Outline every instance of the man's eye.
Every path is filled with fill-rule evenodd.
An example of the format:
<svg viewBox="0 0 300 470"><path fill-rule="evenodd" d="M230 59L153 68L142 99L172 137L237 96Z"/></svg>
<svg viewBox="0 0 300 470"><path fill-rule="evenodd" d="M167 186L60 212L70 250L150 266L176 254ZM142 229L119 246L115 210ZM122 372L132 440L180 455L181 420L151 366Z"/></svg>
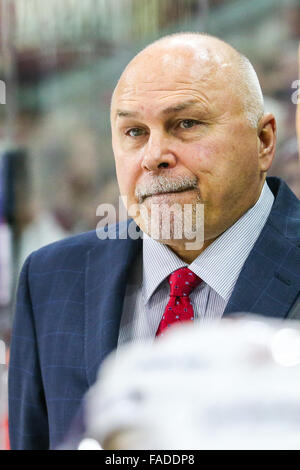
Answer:
<svg viewBox="0 0 300 470"><path fill-rule="evenodd" d="M180 120L179 126L180 128L187 129L191 128L196 125L200 123L199 122L195 120L191 119L186 119L181 121Z"/></svg>
<svg viewBox="0 0 300 470"><path fill-rule="evenodd" d="M126 130L126 135L127 135L131 137L138 137L144 134L144 130L140 128L132 128L127 131Z"/></svg>

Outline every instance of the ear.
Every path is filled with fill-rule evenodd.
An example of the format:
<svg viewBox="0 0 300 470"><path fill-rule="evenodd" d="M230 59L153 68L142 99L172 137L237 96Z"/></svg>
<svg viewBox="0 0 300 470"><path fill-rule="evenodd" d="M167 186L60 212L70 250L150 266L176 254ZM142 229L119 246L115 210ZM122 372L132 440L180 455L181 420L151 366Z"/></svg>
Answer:
<svg viewBox="0 0 300 470"><path fill-rule="evenodd" d="M259 151L259 159L260 167L261 171L266 172L270 167L272 163L274 157L276 145L276 122L275 117L269 113L264 115L261 119L259 123L258 129Z"/></svg>

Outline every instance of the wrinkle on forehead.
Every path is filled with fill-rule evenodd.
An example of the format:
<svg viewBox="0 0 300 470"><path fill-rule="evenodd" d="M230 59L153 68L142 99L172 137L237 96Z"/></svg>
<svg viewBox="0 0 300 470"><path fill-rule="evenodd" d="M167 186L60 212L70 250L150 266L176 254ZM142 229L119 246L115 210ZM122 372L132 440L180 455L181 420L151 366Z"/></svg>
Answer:
<svg viewBox="0 0 300 470"><path fill-rule="evenodd" d="M183 93L188 92L194 94L205 93L207 88L212 86L215 83L216 79L213 67L199 68L199 64L191 63L187 67L185 58L177 57L176 61L164 54L160 63L156 62L156 66L146 74L144 67L133 68L124 74L117 87L115 95L125 99L135 95L141 95L141 99L143 94L152 95L156 94L161 95L179 92Z"/></svg>
<svg viewBox="0 0 300 470"><path fill-rule="evenodd" d="M146 97L145 91L134 87L127 88L122 90L122 93L118 97L118 103L121 105L126 103L131 104L146 105L148 101L152 102L153 98L154 97L157 104L161 103L163 105L171 99L173 103L185 101L187 102L190 101L201 103L207 107L209 103L209 98L204 90L192 89L188 86L185 90L181 85L176 91L173 87L169 89L162 86L161 88L149 90Z"/></svg>
<svg viewBox="0 0 300 470"><path fill-rule="evenodd" d="M196 82L195 80L186 81L178 80L171 80L168 76L168 82L161 80L155 82L147 83L136 82L131 84L125 83L119 88L114 99L114 112L116 107L127 109L127 105L141 108L151 106L155 101L157 108L157 112L161 108L167 107L171 105L175 105L184 101L195 101L205 109L208 109L214 106L216 95L222 88L221 82L216 84L214 80L209 79ZM198 85L201 81L201 86ZM217 100L220 104L220 99Z"/></svg>
<svg viewBox="0 0 300 470"><path fill-rule="evenodd" d="M170 82L162 81L147 83L125 84L121 87L117 97L124 98L137 97L140 93L142 99L142 94L147 93L148 96L155 94L159 95L164 96L164 94L193 94L198 95L199 93L206 96L206 91L209 87L208 81L205 81L201 87L201 90L199 87L195 86L195 82L191 83L174 80L175 81Z"/></svg>
<svg viewBox="0 0 300 470"><path fill-rule="evenodd" d="M117 117L119 112L131 112L139 114L145 118L153 119L164 114L172 113L171 109L175 110L176 106L180 107L180 105L191 103L195 106L197 106L198 114L200 111L208 117L216 114L217 112L215 104L217 102L213 100L202 90L192 90L188 89L185 91L181 90L173 90L165 89L160 91L155 90L151 93L146 94L142 92L136 92L133 90L128 90L128 93L123 93L119 95L112 110L111 117L113 120ZM197 108L191 108L195 110Z"/></svg>

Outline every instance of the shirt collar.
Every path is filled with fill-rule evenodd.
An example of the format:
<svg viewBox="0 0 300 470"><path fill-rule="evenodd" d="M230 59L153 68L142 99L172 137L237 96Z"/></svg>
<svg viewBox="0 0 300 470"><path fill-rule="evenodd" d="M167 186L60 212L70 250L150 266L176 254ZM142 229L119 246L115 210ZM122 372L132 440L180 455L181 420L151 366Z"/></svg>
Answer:
<svg viewBox="0 0 300 470"><path fill-rule="evenodd" d="M143 297L146 304L160 283L174 271L182 267L187 266L187 264L182 260L167 246L151 238L146 234L144 232L143 239Z"/></svg>
<svg viewBox="0 0 300 470"><path fill-rule="evenodd" d="M251 208L233 225L220 236L210 245L189 265L182 260L167 246L155 240L144 234L143 241L143 297L146 304L161 282L174 271L182 267L187 266L226 301L228 301L232 292L240 272L268 217L274 201L274 197L266 182L265 182L259 198L255 205Z"/></svg>

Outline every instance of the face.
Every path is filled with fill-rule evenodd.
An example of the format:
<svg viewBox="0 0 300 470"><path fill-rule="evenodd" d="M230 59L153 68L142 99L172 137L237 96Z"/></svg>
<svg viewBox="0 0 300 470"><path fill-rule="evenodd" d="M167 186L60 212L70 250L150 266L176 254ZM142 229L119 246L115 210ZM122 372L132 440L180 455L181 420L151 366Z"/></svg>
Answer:
<svg viewBox="0 0 300 470"><path fill-rule="evenodd" d="M127 205L137 204L149 208L153 203L163 205L204 203L204 230L205 240L214 239L229 227L249 208L257 201L262 184L262 175L260 170L258 154L259 142L257 131L249 125L240 101L235 95L231 77L232 65L229 58L219 56L209 49L195 59L195 51L177 46L176 51L164 50L153 51L134 61L121 79L113 97L111 110L112 140L118 180L121 194L127 197ZM134 218L138 225L145 230L142 214L138 212Z"/></svg>

